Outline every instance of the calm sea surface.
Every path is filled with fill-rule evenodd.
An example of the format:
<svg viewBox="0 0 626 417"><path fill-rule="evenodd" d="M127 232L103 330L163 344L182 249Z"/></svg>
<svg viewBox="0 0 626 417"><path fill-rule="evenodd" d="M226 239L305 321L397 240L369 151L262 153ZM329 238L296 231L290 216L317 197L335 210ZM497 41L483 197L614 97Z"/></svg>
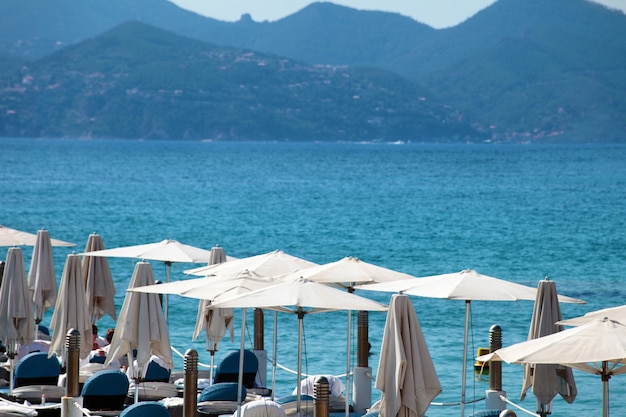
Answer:
<svg viewBox="0 0 626 417"><path fill-rule="evenodd" d="M625 303L626 237L626 145L578 145L574 146L269 143L227 143L0 139L0 224L34 233L46 227L53 237L77 243L77 248L54 248L57 276L60 282L65 256L73 250L83 252L89 233L99 232L108 248L172 239L208 249L219 243L228 255L240 258L279 249L321 264L349 256L421 277L467 269L532 286L548 275L561 293L588 301L586 305L561 305L565 318ZM464 318L464 302L414 297L414 304L444 390L435 401L452 404L460 399ZM306 316L304 372L310 374L345 374L347 312ZM526 340L533 302L473 302L469 354L472 359L478 347L487 347L490 325L502 326L504 346ZM198 302L174 296L170 298L169 319L172 345L180 351L196 348L203 363L210 363L203 340L191 341ZM601 414L602 384L599 377L575 371L579 394L573 405L556 398L553 411L554 416L597 416ZM278 314L278 363L296 370L297 320L291 315ZM534 396L518 402L523 368L504 364L503 385L510 399L534 411ZM109 259L116 283L118 312L134 267L133 259ZM371 312L369 333L372 346L370 365L376 373L385 314ZM616 376L610 380L611 410L616 415L626 408L626 376ZM289 394L295 385L295 375L279 369L276 388L277 396ZM483 397L489 379L477 380L469 369L467 398ZM265 347L271 357L273 313L266 312ZM234 343L225 338L215 359L239 346L239 320ZM460 408L431 406L428 416L458 415ZM183 272L194 264L172 266L172 280L189 279ZM153 262L156 279L165 280L165 265ZM389 294L362 292L358 293L388 303ZM466 406L466 416L484 408L484 402ZM116 325L107 317L98 323L102 330ZM251 347L253 325L249 323L246 344ZM24 248L26 268L30 265L31 248ZM177 367L182 368L182 358L176 357ZM0 257L6 256L6 248L0 248ZM43 322L49 324L50 311ZM374 401L380 393L373 389Z"/></svg>

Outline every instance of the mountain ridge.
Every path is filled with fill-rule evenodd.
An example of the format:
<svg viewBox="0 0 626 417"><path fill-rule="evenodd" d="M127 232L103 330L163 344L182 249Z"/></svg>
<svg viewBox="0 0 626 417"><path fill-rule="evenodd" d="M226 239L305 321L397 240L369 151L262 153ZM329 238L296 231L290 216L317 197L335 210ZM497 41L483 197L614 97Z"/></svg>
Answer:
<svg viewBox="0 0 626 417"><path fill-rule="evenodd" d="M313 3L291 15L273 22L255 22L244 15L238 22L221 22L186 11L164 0L138 0L130 5L121 0L104 3L86 0L67 17L64 24L73 30L64 32L46 0L27 0L40 6L19 16L14 1L0 0L0 59L6 60L7 54L22 51L21 55L32 59L63 48L86 27L94 37L104 27L131 17L187 37L204 40L216 44L281 56L308 64L377 68L399 74L428 89L439 101L465 115L478 130L499 140L530 138L534 140L560 140L568 136L578 140L625 140L626 116L626 73L626 15L584 0L499 0L458 25L444 29L435 29L407 17L392 13L359 11L330 3ZM75 5L76 0L59 0L54 4L59 14ZM33 27L32 22L39 22L34 33L39 37L25 38L23 27ZM21 20L15 33L8 33L6 23ZM68 26L82 14L80 24ZM589 132L596 132L597 137L589 138Z"/></svg>

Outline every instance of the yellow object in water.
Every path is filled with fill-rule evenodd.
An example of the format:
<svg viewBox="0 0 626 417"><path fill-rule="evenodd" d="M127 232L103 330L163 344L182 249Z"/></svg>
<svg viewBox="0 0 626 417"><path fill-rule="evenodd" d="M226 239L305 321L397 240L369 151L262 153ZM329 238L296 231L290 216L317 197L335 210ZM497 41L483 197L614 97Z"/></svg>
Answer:
<svg viewBox="0 0 626 417"><path fill-rule="evenodd" d="M489 372L489 362L485 362L476 360L474 365L474 369L475 373L480 374L488 374ZM488 348L478 348L476 357L477 357L490 353L490 349Z"/></svg>

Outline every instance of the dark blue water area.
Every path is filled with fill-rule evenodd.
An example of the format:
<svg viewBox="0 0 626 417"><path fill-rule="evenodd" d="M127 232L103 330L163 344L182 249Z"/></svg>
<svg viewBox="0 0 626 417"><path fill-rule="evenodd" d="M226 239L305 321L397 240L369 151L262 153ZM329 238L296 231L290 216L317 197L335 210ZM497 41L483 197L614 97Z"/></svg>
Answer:
<svg viewBox="0 0 626 417"><path fill-rule="evenodd" d="M74 249L54 248L59 280L65 256L73 250L82 252L90 232L102 235L107 248L155 242L170 238L208 249L219 243L231 257L245 257L279 249L321 264L349 256L420 277L469 269L533 287L546 275L555 281L560 293L588 301L586 305L562 304L563 315L570 318L592 310L624 304L626 292L624 281L626 239L626 145L558 145L278 143L163 142L110 140L36 140L0 139L0 224L33 232L45 226L53 237L78 243ZM437 402L457 402L460 390L464 319L463 301L414 298L414 304L444 389ZM305 372L345 374L346 311L308 316L305 322ZM477 347L487 345L489 326L499 324L503 329L504 345L526 340L533 302L473 302L469 357L473 357ZM170 298L171 342L181 351L194 346L208 362L203 340L191 342L197 302L174 296ZM576 372L580 396L572 405L556 400L554 415L599 415L602 383L597 376ZM278 314L279 362L295 370L297 323L292 316ZM127 259L110 259L118 292L116 303L121 306L135 261ZM385 314L370 313L371 365L376 368ZM521 366L504 365L504 387L515 401L521 388ZM277 389L286 394L295 386L294 375L278 372ZM470 371L468 397L485 395L486 380L474 381ZM617 407L625 389L617 376L611 380L611 395ZM267 311L266 350L272 351L273 313ZM190 278L181 272L195 265L172 265L172 280ZM443 417L459 410L432 406L427 415ZM223 350L238 347L239 329L233 341L222 341ZM390 294L361 292L386 304ZM154 263L155 276L163 277L166 267ZM522 405L534 410L532 394ZM30 248L24 248L26 267L30 259ZM103 319L101 328L115 325Z"/></svg>

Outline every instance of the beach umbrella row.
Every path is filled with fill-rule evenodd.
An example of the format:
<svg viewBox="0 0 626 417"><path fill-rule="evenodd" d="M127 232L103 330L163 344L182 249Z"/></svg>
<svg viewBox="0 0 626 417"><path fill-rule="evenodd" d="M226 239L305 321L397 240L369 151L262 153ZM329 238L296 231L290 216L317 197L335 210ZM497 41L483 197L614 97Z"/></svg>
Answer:
<svg viewBox="0 0 626 417"><path fill-rule="evenodd" d="M341 284L350 291L342 294L348 294L356 288L377 291L395 292L426 297L466 300L466 323L464 347L464 364L461 405L461 416L463 412L469 305L472 300L512 301L536 299L535 310L538 309L540 294L544 294L541 282L539 289L528 287L480 274L472 270L465 270L458 273L417 278L409 275L368 264L350 256L334 263L319 265L278 252L222 263L225 258L223 251L206 251L168 240L153 244L104 250L100 238L99 246L91 245L92 235L83 255L81 275L88 276L87 271L100 269L111 274L107 264L96 266L96 260L106 260L106 256L119 256L164 261L169 268L172 262L209 262L207 266L184 271L189 274L208 275L212 277L160 285L158 290L153 289L145 292L182 295L200 299L197 323L193 338L195 339L203 329L207 331L207 347L214 352L232 320L231 310L216 310L220 308L247 307L276 309L283 311L290 310L300 318L317 311L316 300L309 299L302 305L295 299L289 298L287 288L305 287L307 283ZM561 369L555 373L553 363L545 373L542 367L535 364L526 368L522 396L531 387L543 408L558 392L568 401L573 401L576 394L573 378ZM56 297L56 288L45 287L43 277L45 272L50 270L46 258L50 258L52 241L46 231L41 231L35 239L36 254L33 258L28 282L34 297L36 287L38 299L33 301L37 312L43 313ZM228 281L236 279L236 272L229 275L227 271L237 271L241 280L244 265L264 273L263 278L274 277L289 269L297 271L280 277L288 287L274 288L272 296L263 288L246 288L244 292L236 290L236 284ZM86 298L92 323L107 313L115 319L113 295L106 296L94 295L97 291L88 287ZM541 338L547 331L539 324L554 323L549 308L554 309L555 301L543 307L548 312L546 318L539 319L539 312L534 311L529 338ZM133 275L129 287L145 287L153 284L142 278L146 275L145 262L140 262ZM164 347L169 356L157 347L151 347L145 352L155 353L167 362L171 364L171 348ZM553 294L545 293L544 297L554 298L558 308L558 301L579 303L584 301L557 295L555 289ZM537 384L546 379L542 375L554 375L560 378L558 383ZM213 292L207 293L199 283L203 281L212 280ZM114 358L130 344L127 337L124 342L116 348ZM550 388L541 388L537 385L568 387L565 391L552 392ZM181 248L190 252L185 260L176 253ZM66 270L76 263L76 258L68 256ZM56 306L54 311L69 303L65 294L60 305ZM211 260L211 253L222 256L221 261ZM259 275L245 277L251 280L264 281ZM132 293L142 289L128 292L126 299L133 299ZM154 304L146 309L156 314ZM287 298L276 299L275 292ZM337 304L322 309L337 309ZM311 311L303 311L304 304L309 307ZM345 304L340 309L353 310ZM63 287L66 274L65 269L62 281ZM371 306L362 309L377 310ZM156 333L162 333L161 329L155 329ZM153 329L143 330L150 333ZM271 284L263 282L263 286Z"/></svg>
<svg viewBox="0 0 626 417"><path fill-rule="evenodd" d="M467 360L470 307L471 301L506 301L535 300L537 292L536 288L481 274L470 269L454 273L436 275L415 279L398 280L385 283L357 286L356 288L365 290L376 291L393 292L421 297L460 300L465 301L465 322L462 375L460 409L461 417L463 417L464 413L466 386ZM557 296L560 302L584 303L584 301L564 296Z"/></svg>

